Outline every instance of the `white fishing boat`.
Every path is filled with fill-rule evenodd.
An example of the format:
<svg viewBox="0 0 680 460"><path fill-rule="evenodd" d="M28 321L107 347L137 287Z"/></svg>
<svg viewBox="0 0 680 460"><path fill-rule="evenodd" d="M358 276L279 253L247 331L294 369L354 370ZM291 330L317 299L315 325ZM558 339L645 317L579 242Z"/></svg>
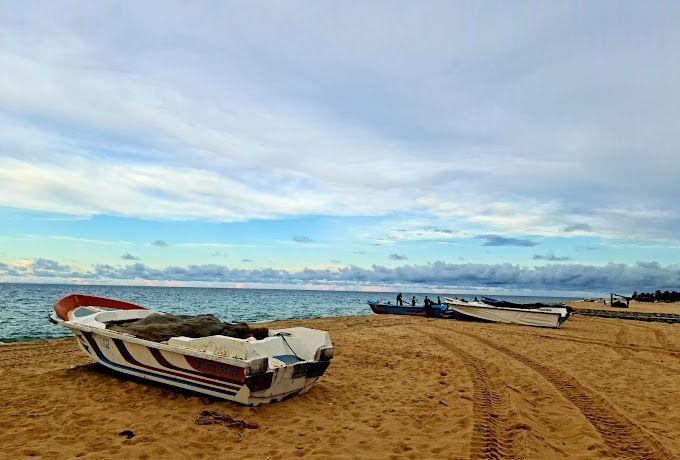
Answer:
<svg viewBox="0 0 680 460"><path fill-rule="evenodd" d="M308 391L329 366L334 351L328 332L299 327L274 330L261 328L267 336L259 339L252 337L244 339L221 335L201 337L174 337L158 342L141 338L131 334L114 330L117 325L134 322L155 315L166 315L134 304L105 298L81 295L69 295L58 301L50 315L52 322L68 328L73 332L82 351L99 363L116 371L229 400L251 405L281 400Z"/></svg>
<svg viewBox="0 0 680 460"><path fill-rule="evenodd" d="M491 305L483 302L475 301L467 301L459 299L447 298L443 301L453 312L463 318L480 320L494 322L518 324L522 325L555 328L560 328L565 321L569 318L571 312L569 308L563 307L547 306L535 308L519 308Z"/></svg>

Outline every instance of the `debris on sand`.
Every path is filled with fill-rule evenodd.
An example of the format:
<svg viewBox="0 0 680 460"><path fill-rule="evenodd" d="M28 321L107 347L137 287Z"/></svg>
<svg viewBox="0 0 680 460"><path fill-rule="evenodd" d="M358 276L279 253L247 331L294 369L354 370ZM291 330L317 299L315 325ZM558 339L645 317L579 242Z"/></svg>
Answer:
<svg viewBox="0 0 680 460"><path fill-rule="evenodd" d="M216 410L204 410L194 419L194 423L198 425L202 425L219 424L231 428L235 428L239 430L250 429L258 429L259 425L254 422L249 422L242 420L235 419L229 415Z"/></svg>

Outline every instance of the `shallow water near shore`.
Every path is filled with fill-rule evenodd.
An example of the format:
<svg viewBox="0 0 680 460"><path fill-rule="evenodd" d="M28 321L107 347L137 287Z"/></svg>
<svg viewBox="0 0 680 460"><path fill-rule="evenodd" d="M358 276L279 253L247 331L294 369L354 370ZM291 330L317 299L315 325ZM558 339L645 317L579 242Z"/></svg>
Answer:
<svg viewBox="0 0 680 460"><path fill-rule="evenodd" d="M161 311L178 314L195 314L212 313L224 321L236 322L240 321L249 322L343 316L367 315L372 313L366 304L367 300L386 299L393 301L396 293L347 291L325 291L303 290L206 288L53 285L41 284L0 284L0 306L4 319L0 323L0 342L13 342L62 337L68 335L68 331L49 322L48 315L57 299L71 293L79 293L112 298L138 304ZM526 303L531 302L555 303L575 299L566 297L529 297L492 295L496 298ZM426 294L435 300L438 294L442 299L447 295L455 295L465 298L474 298L474 295L417 293L404 293L404 298L409 299L414 294L421 302Z"/></svg>

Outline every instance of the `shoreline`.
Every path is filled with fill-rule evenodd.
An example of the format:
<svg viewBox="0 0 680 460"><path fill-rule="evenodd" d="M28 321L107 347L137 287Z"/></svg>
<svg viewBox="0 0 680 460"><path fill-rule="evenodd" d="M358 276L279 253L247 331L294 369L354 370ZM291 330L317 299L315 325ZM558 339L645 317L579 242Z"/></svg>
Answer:
<svg viewBox="0 0 680 460"><path fill-rule="evenodd" d="M668 313L672 315L680 315L680 302L663 303L659 302L651 303L631 301L629 308L613 308L608 305L604 305L598 302L574 301L562 302L576 309L586 312L590 310L600 310L608 312L621 313ZM302 321L309 321L325 319L340 319L362 317L375 315L371 311L367 309L366 313L362 315L319 316L306 318L298 318L277 320L273 321L269 320L261 320L249 322L251 324L257 324L261 325L274 323ZM37 341L56 340L61 340L70 336L68 335L61 337L55 337L45 338L41 337L28 340L23 340L7 342L0 341L0 347L16 344L32 343ZM623 320L629 320L626 318L616 318Z"/></svg>
<svg viewBox="0 0 680 460"><path fill-rule="evenodd" d="M386 295L395 295L399 292L420 295L438 294L442 296L462 296L466 297L483 296L517 297L540 298L559 298L577 300L583 298L583 294L575 295L562 295L556 296L550 295L490 293L486 292L470 293L451 291L444 289L437 289L433 292L421 290L419 286L411 286L407 288L394 289L390 286L371 286L382 289L371 291L356 288L356 284L345 289L314 289L306 287L295 287L295 285L287 285L283 287L271 287L217 286L205 286L169 285L160 284L156 285L142 284L79 284L59 282L53 283L44 281L38 282L0 281L0 285L16 285L21 286L25 285L42 286L63 286L74 287L76 292L79 288L148 288L153 289L157 288L206 289L256 290L263 291L273 290L278 291L299 291L326 292L333 292Z"/></svg>
<svg viewBox="0 0 680 460"><path fill-rule="evenodd" d="M170 458L225 456L236 450L246 458L330 457L389 458L469 457L491 452L523 458L566 456L596 457L649 456L662 458L680 454L680 409L675 402L680 399L680 326L575 316L560 330L387 315L371 315L302 320L276 321L277 326L297 325L329 330L337 352L327 372L308 393L277 403L252 408L113 373L90 361L70 338L14 343L0 347L0 423L5 427L0 437L0 451L18 456ZM195 425L194 419L204 410L215 410L259 426L242 432L219 425ZM132 431L131 439L118 434Z"/></svg>

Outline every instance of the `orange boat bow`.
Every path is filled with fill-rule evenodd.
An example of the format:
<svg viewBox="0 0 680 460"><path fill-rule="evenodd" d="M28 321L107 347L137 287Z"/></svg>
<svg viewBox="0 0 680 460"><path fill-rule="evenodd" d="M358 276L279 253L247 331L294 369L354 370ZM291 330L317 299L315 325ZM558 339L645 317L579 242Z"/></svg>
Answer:
<svg viewBox="0 0 680 460"><path fill-rule="evenodd" d="M93 296L74 294L70 294L60 299L54 306L54 310L61 319L68 320L68 313L72 310L79 307L85 307L89 306L113 309L128 310L133 310L146 309L144 307L134 304L106 298Z"/></svg>

